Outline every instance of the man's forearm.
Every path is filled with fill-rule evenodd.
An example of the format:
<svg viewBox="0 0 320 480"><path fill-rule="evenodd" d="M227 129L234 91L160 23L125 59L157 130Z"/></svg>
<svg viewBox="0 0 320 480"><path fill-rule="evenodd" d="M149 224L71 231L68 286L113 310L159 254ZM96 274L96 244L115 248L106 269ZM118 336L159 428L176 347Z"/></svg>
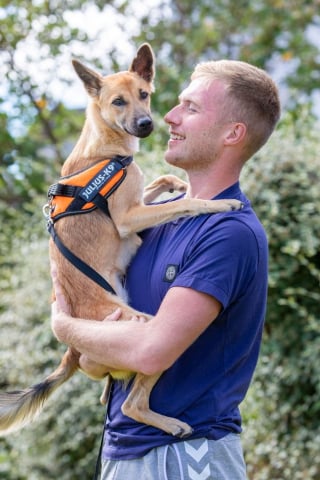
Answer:
<svg viewBox="0 0 320 480"><path fill-rule="evenodd" d="M221 304L213 297L187 288L175 287L169 290L156 315L149 322L140 322L135 320L123 321L98 321L73 318L63 313L53 311L52 320L52 327L58 339L69 345L95 362L120 370L127 370L152 375L163 371L170 367L183 352L189 347L217 316L221 309Z"/></svg>
<svg viewBox="0 0 320 480"><path fill-rule="evenodd" d="M103 322L99 321L74 318L62 312L57 313L53 311L52 318L52 329L57 339L78 351L97 363L102 364L114 369L126 370L141 371L141 362L138 353L142 351L143 346L141 341L144 337L145 332L141 331L147 326L135 321L116 322L110 321Z"/></svg>

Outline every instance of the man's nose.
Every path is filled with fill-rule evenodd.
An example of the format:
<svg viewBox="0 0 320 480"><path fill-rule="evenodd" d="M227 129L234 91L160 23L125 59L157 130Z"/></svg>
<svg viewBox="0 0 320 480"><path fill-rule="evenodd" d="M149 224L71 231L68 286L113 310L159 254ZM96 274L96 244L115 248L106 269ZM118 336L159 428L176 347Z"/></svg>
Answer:
<svg viewBox="0 0 320 480"><path fill-rule="evenodd" d="M164 116L164 121L169 124L175 124L179 123L178 114L178 105L174 107Z"/></svg>

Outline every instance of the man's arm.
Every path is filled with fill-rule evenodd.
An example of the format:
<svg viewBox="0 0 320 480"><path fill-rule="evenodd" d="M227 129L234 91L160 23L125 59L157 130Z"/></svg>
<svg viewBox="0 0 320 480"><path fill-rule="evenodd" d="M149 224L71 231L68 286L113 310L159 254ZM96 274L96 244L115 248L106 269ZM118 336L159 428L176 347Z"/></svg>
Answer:
<svg viewBox="0 0 320 480"><path fill-rule="evenodd" d="M169 368L188 347L192 344L217 316L221 309L221 304L213 296L183 287L172 287L165 296L157 314L149 322L127 321L107 321L103 322L83 319L73 318L62 312L53 311L52 320L52 328L58 340L71 346L94 361L114 369L134 371L149 375L161 372Z"/></svg>

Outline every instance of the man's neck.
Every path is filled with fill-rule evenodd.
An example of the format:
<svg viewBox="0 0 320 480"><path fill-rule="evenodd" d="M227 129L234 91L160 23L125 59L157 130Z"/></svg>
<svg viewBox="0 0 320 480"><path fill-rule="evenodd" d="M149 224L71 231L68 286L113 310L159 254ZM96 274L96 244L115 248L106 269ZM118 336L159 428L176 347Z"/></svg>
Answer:
<svg viewBox="0 0 320 480"><path fill-rule="evenodd" d="M187 173L189 181L189 188L188 186L187 196L191 198L208 199L212 199L226 189L235 183L239 180L240 172L236 171L229 172L223 171L209 171L207 170L203 172L189 171Z"/></svg>

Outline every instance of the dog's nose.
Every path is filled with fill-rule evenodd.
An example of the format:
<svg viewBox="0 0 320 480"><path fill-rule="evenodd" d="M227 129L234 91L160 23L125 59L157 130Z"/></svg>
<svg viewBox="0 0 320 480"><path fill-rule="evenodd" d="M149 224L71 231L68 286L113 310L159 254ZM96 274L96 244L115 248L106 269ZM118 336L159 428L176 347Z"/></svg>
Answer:
<svg viewBox="0 0 320 480"><path fill-rule="evenodd" d="M144 137L149 135L152 132L153 128L153 124L152 119L148 116L143 116L145 117L140 117L137 121L137 126L139 134L140 137Z"/></svg>
<svg viewBox="0 0 320 480"><path fill-rule="evenodd" d="M140 117L142 118L138 119L138 127L141 128L145 129L150 128L151 125L152 127L152 121L150 117L146 116L144 117Z"/></svg>

